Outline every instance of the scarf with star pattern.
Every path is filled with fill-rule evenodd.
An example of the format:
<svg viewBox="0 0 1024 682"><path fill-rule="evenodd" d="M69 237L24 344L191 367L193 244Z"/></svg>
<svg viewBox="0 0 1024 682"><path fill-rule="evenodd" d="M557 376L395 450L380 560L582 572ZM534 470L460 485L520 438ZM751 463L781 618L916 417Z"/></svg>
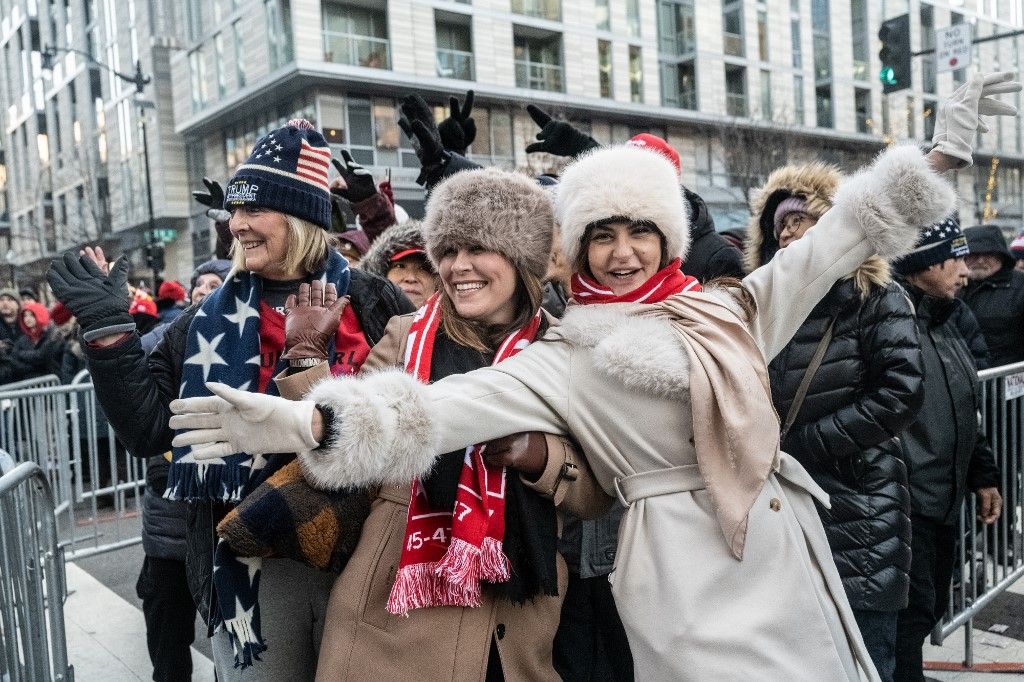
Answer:
<svg viewBox="0 0 1024 682"><path fill-rule="evenodd" d="M220 382L241 390L258 391L261 365L260 333L262 320L260 311L263 285L261 277L248 272L238 272L205 299L189 326L179 392L181 398L212 395L205 386L207 382ZM195 462L190 447L174 448L165 497L175 499L238 502L272 473L266 470L268 461L265 457L239 453L221 459ZM325 270L312 275L326 283L335 283L339 297L347 292L351 274L346 259L331 249ZM328 342L329 364L334 365L335 342ZM270 380L265 389L266 394L277 395L276 385ZM272 376L286 368L287 360L279 360Z"/></svg>

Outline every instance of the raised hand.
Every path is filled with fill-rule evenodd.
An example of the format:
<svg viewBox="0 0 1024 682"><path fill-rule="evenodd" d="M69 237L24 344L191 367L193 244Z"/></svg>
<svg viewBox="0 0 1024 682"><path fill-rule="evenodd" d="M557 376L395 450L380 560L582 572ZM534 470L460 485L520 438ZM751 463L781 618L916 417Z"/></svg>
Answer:
<svg viewBox="0 0 1024 682"><path fill-rule="evenodd" d="M331 191L352 203L358 203L377 194L377 188L371 173L353 159L350 153L346 150L342 150L343 163L332 157L332 163L339 173L344 185L332 186Z"/></svg>
<svg viewBox="0 0 1024 682"><path fill-rule="evenodd" d="M544 152L559 156L570 157L575 157L591 149L599 147L599 143L589 136L567 122L556 120L535 105L531 104L527 106L528 113L541 130L536 136L539 141L528 145L525 149L527 153Z"/></svg>
<svg viewBox="0 0 1024 682"><path fill-rule="evenodd" d="M207 217L216 222L225 222L230 219L230 213L224 209L224 193L222 187L217 181L204 177L203 182L207 188L207 192L199 191L192 191L192 197L199 203L208 207L206 213Z"/></svg>
<svg viewBox="0 0 1024 682"><path fill-rule="evenodd" d="M47 274L47 280L56 298L65 304L77 318L81 326L83 339L91 341L102 336L130 331L135 328L134 320L128 312L130 305L130 296L127 283L129 265L126 257L121 257L107 273L97 263L95 250L92 256L84 255L77 257L70 253L65 253L62 258L53 260Z"/></svg>
<svg viewBox="0 0 1024 682"><path fill-rule="evenodd" d="M80 257L85 256L94 262L101 272L105 275L109 275L110 266L101 247L97 245L96 247L86 246L79 253Z"/></svg>
<svg viewBox="0 0 1024 682"><path fill-rule="evenodd" d="M168 423L173 430L192 429L175 436L171 444L176 447L191 447L191 454L197 460L218 459L242 452L252 454L305 452L317 447L319 443L313 434L314 414L319 415L312 401L293 401L278 397L238 390L221 383L210 382L205 385L215 395L173 400L169 406L174 414Z"/></svg>
<svg viewBox="0 0 1024 682"><path fill-rule="evenodd" d="M964 168L971 165L974 142L978 131L984 133L989 131L987 124L981 120L980 115L1018 115L1016 107L994 99L993 95L1022 91L1022 84L1014 79L1015 73L1007 71L987 74L976 74L952 93L939 107L933 138L933 151L955 159L954 167Z"/></svg>
<svg viewBox="0 0 1024 682"><path fill-rule="evenodd" d="M450 115L438 125L443 148L464 156L476 137L476 128L475 123L471 116L474 100L474 90L468 90L464 102L460 107L459 99L453 96L449 98L449 105Z"/></svg>
<svg viewBox="0 0 1024 682"><path fill-rule="evenodd" d="M322 361L328 359L328 343L337 331L341 316L349 301L347 297L338 297L336 287L333 283L325 285L319 279L310 284L304 283L300 285L298 296L293 294L288 297L285 306L286 311L285 326L285 351L282 357L288 360L315 359Z"/></svg>

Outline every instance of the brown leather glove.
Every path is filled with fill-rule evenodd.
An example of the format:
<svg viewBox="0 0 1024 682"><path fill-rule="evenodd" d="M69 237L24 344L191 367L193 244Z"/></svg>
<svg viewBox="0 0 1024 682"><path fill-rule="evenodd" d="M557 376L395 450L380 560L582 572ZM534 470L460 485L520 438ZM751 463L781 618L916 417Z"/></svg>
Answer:
<svg viewBox="0 0 1024 682"><path fill-rule="evenodd" d="M286 311L285 328L285 351L282 357L288 360L309 359L327 360L328 355L327 344L337 331L342 313L349 301L348 297L338 297L335 285L331 283L325 287L321 281L315 280L310 284L304 283L300 285L298 296L293 294L288 297L285 306Z"/></svg>
<svg viewBox="0 0 1024 682"><path fill-rule="evenodd" d="M504 466L513 468L530 477L535 477L542 473L547 463L547 446L544 432L524 432L500 438L488 442L483 452L483 457L486 463L491 466Z"/></svg>

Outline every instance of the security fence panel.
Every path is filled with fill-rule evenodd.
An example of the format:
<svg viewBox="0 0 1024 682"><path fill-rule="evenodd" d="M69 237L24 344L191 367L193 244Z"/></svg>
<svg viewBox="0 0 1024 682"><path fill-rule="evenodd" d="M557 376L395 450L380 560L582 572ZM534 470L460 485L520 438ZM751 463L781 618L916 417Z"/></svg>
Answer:
<svg viewBox="0 0 1024 682"><path fill-rule="evenodd" d="M68 663L63 607L67 592L64 570L64 557L58 543L53 500L46 475L37 464L30 462L15 463L6 453L0 451L0 550L0 679L11 682L66 682L74 679L73 669Z"/></svg>

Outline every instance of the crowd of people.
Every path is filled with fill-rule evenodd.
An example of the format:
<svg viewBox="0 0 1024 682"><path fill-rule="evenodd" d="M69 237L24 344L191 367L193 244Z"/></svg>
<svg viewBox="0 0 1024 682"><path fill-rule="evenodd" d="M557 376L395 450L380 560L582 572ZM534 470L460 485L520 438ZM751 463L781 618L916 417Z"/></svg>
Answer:
<svg viewBox="0 0 1024 682"><path fill-rule="evenodd" d="M403 99L397 117L419 156L428 201L423 221L409 220L389 189L343 151L338 160L315 125L298 118L262 137L225 185L210 179L196 196L217 226L219 258L197 267L189 288L165 281L154 300L128 289L128 261L89 247L54 262L47 278L70 332L47 331L54 311L0 291L3 369L62 366L45 337L52 333L87 366L107 418L129 453L149 459L144 510L145 562L138 581L155 680L189 680L195 615L208 625L219 680L341 679L522 680L739 679L922 680L922 643L943 612L955 562L955 519L965 494L977 494L979 519L992 524L1003 510L999 472L978 423L977 369L1024 360L1024 274L997 226L961 228L946 171L969 166L980 115L1017 114L993 96L1022 89L1010 73L975 76L943 103L931 150L895 145L851 178L820 162L779 168L754 197L742 251L718 233L700 195L680 185L681 157L666 141L647 133L608 147L531 105L540 132L527 149L567 157L562 173L537 177L478 165L466 156L475 134L471 92L441 123L418 94Z"/></svg>

